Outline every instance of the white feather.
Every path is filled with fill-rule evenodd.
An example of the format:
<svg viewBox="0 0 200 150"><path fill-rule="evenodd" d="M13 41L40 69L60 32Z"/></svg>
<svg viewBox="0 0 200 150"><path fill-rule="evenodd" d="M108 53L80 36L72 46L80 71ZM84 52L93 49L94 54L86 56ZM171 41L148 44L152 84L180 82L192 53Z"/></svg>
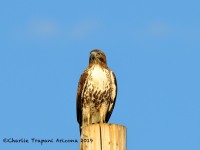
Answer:
<svg viewBox="0 0 200 150"><path fill-rule="evenodd" d="M110 81L109 80L108 75L108 71L106 69L102 69L99 65L95 65L92 70L91 75L92 80L89 80L92 86L93 84L96 88L97 87L102 90L105 90L106 87L109 86Z"/></svg>
<svg viewBox="0 0 200 150"><path fill-rule="evenodd" d="M111 98L113 101L116 96L116 87L114 79L115 81L115 79L112 72L110 73L111 75L111 84L112 82L111 87L112 89Z"/></svg>

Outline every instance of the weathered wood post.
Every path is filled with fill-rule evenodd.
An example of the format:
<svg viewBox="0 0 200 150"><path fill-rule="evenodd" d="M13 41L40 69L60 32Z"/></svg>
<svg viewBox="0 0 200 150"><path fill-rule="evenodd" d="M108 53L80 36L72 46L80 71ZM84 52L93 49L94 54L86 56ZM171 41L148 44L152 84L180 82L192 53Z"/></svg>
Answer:
<svg viewBox="0 0 200 150"><path fill-rule="evenodd" d="M126 127L121 125L113 124L109 124L102 123L98 124L93 124L86 126L82 128L81 139L80 146L80 150L126 150Z"/></svg>

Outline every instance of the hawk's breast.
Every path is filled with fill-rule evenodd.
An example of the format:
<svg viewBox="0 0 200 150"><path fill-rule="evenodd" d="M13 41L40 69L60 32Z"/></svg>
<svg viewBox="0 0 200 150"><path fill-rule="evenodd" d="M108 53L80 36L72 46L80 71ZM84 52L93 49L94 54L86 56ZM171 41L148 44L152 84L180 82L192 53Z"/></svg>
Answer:
<svg viewBox="0 0 200 150"><path fill-rule="evenodd" d="M110 83L108 70L97 65L98 66L95 66L92 68L90 73L89 74L91 73L90 79L88 79L88 82L92 84L93 86L97 87L102 90L105 90L106 87L109 86L109 82Z"/></svg>
<svg viewBox="0 0 200 150"><path fill-rule="evenodd" d="M104 102L109 102L110 100L111 93L110 92L110 84L111 82L109 76L109 70L105 69L107 68L102 68L102 67L98 65L95 65L89 70L88 75L87 84L85 88L85 91L83 96L84 102L85 104L89 104L92 110L94 109L92 108L97 108L97 110L100 105L98 105Z"/></svg>

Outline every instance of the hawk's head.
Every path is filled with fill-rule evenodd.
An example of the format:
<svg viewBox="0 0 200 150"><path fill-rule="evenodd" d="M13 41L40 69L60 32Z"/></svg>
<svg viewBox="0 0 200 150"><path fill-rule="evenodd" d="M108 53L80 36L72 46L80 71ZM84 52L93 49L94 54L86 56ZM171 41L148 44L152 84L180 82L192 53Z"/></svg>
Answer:
<svg viewBox="0 0 200 150"><path fill-rule="evenodd" d="M95 49L96 50L92 50L90 53L89 63L91 64L94 63L98 63L106 66L106 56L105 55L101 50Z"/></svg>

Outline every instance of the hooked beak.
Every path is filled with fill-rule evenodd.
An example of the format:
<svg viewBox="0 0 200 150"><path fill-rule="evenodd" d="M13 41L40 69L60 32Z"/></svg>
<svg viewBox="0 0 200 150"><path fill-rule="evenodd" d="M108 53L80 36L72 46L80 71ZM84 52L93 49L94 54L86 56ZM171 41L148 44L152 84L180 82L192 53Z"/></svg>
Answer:
<svg viewBox="0 0 200 150"><path fill-rule="evenodd" d="M96 58L96 53L95 52L91 52L90 55L90 59L94 60L95 56Z"/></svg>

